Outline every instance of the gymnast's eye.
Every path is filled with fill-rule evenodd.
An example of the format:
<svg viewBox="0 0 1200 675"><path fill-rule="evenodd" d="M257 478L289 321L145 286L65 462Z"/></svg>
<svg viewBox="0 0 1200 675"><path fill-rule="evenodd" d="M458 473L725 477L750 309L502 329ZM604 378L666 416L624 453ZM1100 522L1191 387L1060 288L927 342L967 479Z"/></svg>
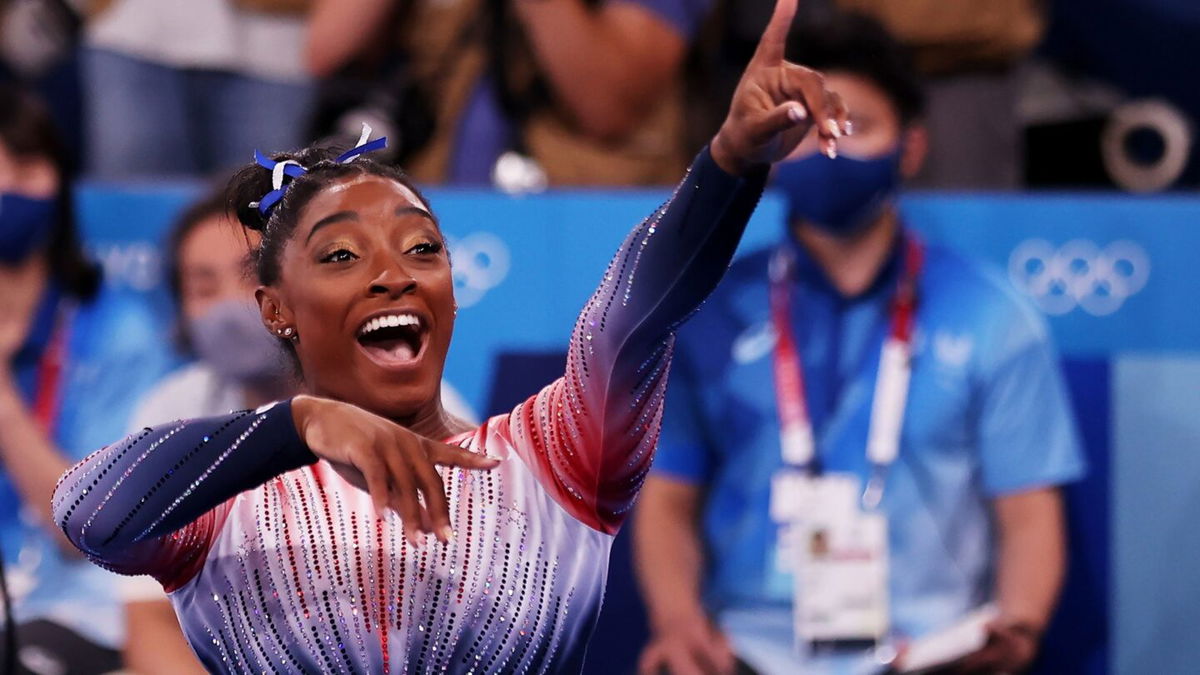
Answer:
<svg viewBox="0 0 1200 675"><path fill-rule="evenodd" d="M443 246L440 242L432 241L418 244L409 249L409 253L420 255L435 255L439 253L443 250Z"/></svg>
<svg viewBox="0 0 1200 675"><path fill-rule="evenodd" d="M358 258L357 255L345 248L339 248L319 258L321 263L337 263L348 262Z"/></svg>

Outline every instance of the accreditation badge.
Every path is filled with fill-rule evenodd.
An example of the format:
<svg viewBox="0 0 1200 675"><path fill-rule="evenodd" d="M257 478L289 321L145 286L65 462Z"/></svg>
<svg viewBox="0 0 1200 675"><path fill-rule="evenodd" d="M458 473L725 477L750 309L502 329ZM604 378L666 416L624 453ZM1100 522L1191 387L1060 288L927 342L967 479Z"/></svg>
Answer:
<svg viewBox="0 0 1200 675"><path fill-rule="evenodd" d="M795 634L798 642L879 642L888 634L888 565L887 524L885 516L876 512L867 513L857 509L844 517L825 521L812 520L803 524L793 533L794 575L793 609Z"/></svg>
<svg viewBox="0 0 1200 675"><path fill-rule="evenodd" d="M772 485L771 517L780 524L777 548L780 571L792 574L794 627L797 645L831 642L880 642L888 633L888 542L886 517L881 513L861 509L860 483L856 476L845 474L813 475L797 471L785 470L776 475Z"/></svg>

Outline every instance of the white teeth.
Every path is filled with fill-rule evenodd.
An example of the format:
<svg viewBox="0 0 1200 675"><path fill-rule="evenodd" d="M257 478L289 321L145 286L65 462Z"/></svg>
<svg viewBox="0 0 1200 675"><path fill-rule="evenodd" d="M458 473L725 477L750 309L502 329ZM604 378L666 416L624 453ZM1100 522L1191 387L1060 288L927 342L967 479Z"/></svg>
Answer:
<svg viewBox="0 0 1200 675"><path fill-rule="evenodd" d="M366 322L360 330L359 335L361 336L384 327L413 326L420 327L420 320L416 315L410 314L393 314L374 318Z"/></svg>

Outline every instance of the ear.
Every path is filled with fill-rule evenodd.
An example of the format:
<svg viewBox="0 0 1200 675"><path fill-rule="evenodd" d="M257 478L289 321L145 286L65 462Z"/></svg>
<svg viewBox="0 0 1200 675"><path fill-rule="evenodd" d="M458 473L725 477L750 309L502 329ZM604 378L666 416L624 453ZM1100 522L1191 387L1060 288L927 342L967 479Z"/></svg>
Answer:
<svg viewBox="0 0 1200 675"><path fill-rule="evenodd" d="M919 122L914 122L906 127L902 132L903 151L900 160L900 172L902 177L907 180L915 177L924 164L929 148L929 140L927 128Z"/></svg>
<svg viewBox="0 0 1200 675"><path fill-rule="evenodd" d="M283 303L277 289L267 286L259 286L255 292L255 297L259 307L263 324L273 335L280 336L285 328L294 328L293 318Z"/></svg>

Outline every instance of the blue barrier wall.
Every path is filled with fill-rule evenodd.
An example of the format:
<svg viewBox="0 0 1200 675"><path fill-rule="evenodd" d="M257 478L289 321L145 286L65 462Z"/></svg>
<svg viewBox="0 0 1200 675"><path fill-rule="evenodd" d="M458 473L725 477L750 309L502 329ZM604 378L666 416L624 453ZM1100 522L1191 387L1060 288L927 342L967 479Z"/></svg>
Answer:
<svg viewBox="0 0 1200 675"><path fill-rule="evenodd" d="M1200 504L1200 293L1200 198L1141 198L1076 195L1057 196L917 195L905 201L906 218L925 236L986 259L998 267L1045 312L1060 347L1092 468L1089 479L1069 490L1072 562L1061 614L1050 633L1041 673L1185 672L1200 659L1200 643L1190 635L1200 618L1200 578L1191 572L1200 557L1200 533L1190 523ZM661 192L565 192L521 198L474 191L435 190L429 196L451 241L460 311L446 376L480 412L490 412L549 377L557 367L573 320L626 230L668 196ZM116 186L86 185L78 193L84 238L105 264L110 282L144 291L149 301L163 308L160 262L164 226L198 190L194 185ZM614 559L607 610L594 647L590 672L618 672L630 666L645 628L629 577L624 536ZM742 250L763 246L779 235L780 204L768 198L756 214Z"/></svg>

